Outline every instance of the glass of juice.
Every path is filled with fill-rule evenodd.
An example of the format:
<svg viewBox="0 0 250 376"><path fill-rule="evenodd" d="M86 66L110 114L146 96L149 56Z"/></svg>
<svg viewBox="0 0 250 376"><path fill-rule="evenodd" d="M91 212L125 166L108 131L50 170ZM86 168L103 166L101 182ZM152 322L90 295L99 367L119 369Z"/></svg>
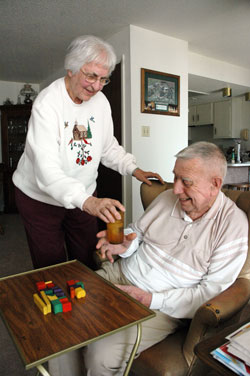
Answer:
<svg viewBox="0 0 250 376"><path fill-rule="evenodd" d="M124 212L120 211L119 212L120 216L121 214L121 219L117 220L113 223L107 223L107 236L109 243L114 244L118 244L123 243L124 233Z"/></svg>

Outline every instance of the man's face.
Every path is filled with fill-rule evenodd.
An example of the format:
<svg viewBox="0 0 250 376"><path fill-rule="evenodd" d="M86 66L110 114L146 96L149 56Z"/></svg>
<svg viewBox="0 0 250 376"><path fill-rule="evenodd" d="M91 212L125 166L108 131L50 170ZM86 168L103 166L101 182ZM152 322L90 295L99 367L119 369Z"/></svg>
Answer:
<svg viewBox="0 0 250 376"><path fill-rule="evenodd" d="M214 202L219 191L219 187L217 187L215 181L212 177L209 169L199 158L187 160L177 159L175 165L173 172L174 174L174 187L173 192L179 199L181 207L193 220L197 219L207 212Z"/></svg>
<svg viewBox="0 0 250 376"><path fill-rule="evenodd" d="M68 71L66 82L66 86L69 94L72 100L76 103L80 103L83 101L88 101L92 97L98 92L103 89L103 85L101 84L99 79L104 77L108 78L109 74L109 70L102 65L94 62L86 64L82 66L80 71L74 74L70 71ZM88 82L88 77L83 73L94 75L98 78L96 82L92 83Z"/></svg>

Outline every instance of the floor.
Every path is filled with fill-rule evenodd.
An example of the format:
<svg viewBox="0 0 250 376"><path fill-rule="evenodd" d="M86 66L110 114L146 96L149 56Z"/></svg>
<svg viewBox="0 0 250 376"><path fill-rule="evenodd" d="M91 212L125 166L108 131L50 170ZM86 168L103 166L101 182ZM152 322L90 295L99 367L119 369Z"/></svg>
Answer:
<svg viewBox="0 0 250 376"><path fill-rule="evenodd" d="M16 214L0 214L0 224L2 225L4 232L0 234L0 277L2 277L26 271L33 268L29 253L23 226L18 215ZM14 345L2 320L0 318L0 376L36 376L36 369L25 371L23 363Z"/></svg>

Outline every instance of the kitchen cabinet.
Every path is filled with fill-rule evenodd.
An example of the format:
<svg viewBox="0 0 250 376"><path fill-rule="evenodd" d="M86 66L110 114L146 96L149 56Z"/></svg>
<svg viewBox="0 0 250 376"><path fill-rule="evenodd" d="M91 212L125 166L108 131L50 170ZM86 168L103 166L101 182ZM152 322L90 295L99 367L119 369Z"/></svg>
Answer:
<svg viewBox="0 0 250 376"><path fill-rule="evenodd" d="M223 101L215 102L214 105L214 138L240 138L241 130L243 126L242 121L242 98L231 98L233 99Z"/></svg>
<svg viewBox="0 0 250 376"><path fill-rule="evenodd" d="M4 105L0 106L1 116L1 139L2 151L3 173L4 208L5 213L17 212L15 203L14 186L12 182L12 176L17 166L19 160L23 152L28 128L28 122L31 112L31 105Z"/></svg>
<svg viewBox="0 0 250 376"><path fill-rule="evenodd" d="M191 126L197 126L202 125L213 124L213 103L208 103L204 104L200 104L195 106L190 106L189 109L189 120L188 125Z"/></svg>

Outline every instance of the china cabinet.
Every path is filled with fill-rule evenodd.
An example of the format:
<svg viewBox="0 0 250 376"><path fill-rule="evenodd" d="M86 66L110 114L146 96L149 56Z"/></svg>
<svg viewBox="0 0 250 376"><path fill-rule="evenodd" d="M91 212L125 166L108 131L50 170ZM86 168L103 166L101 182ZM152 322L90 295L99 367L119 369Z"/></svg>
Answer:
<svg viewBox="0 0 250 376"><path fill-rule="evenodd" d="M28 122L31 112L31 105L0 105L1 119L1 138L2 152L3 174L4 207L5 213L16 212L14 192L14 186L12 182L12 176L17 166L19 160L23 152L28 128Z"/></svg>

